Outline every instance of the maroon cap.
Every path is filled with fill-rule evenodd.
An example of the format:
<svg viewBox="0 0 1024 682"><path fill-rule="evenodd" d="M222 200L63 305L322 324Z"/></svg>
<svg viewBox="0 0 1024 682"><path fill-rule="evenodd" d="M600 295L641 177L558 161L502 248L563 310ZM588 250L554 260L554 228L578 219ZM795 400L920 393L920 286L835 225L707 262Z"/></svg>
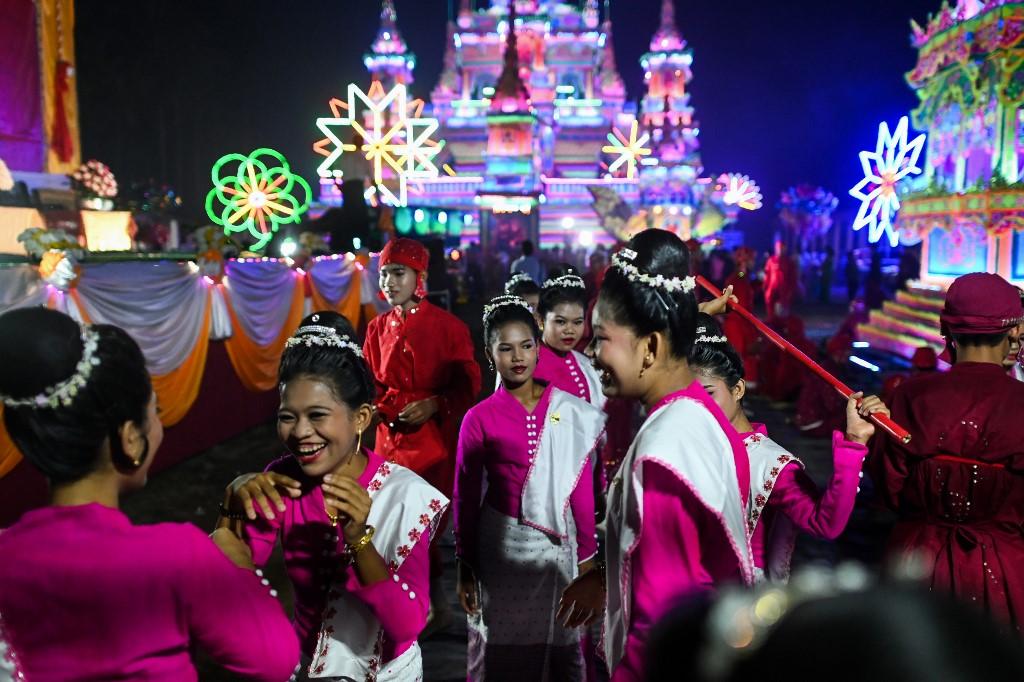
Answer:
<svg viewBox="0 0 1024 682"><path fill-rule="evenodd" d="M934 349L928 346L924 346L916 349L911 359L911 364L915 369L924 370L931 370L936 369L938 361L938 357Z"/></svg>
<svg viewBox="0 0 1024 682"><path fill-rule="evenodd" d="M380 268L392 263L405 266L417 272L426 272L429 261L429 252L420 242L405 238L398 238L388 242L380 253Z"/></svg>
<svg viewBox="0 0 1024 682"><path fill-rule="evenodd" d="M1024 312L1018 290L998 275L989 273L974 273L958 277L948 289L940 319L943 335L964 334L995 334L1006 331L1020 323Z"/></svg>

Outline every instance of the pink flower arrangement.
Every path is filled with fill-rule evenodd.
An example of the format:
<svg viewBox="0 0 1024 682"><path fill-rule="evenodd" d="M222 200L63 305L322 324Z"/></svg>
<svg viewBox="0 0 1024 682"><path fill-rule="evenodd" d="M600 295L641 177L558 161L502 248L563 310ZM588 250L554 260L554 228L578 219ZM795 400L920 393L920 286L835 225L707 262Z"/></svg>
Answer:
<svg viewBox="0 0 1024 682"><path fill-rule="evenodd" d="M118 189L114 175L106 165L96 160L89 160L81 165L70 177L79 186L86 192L92 195L105 198L112 198L117 195Z"/></svg>

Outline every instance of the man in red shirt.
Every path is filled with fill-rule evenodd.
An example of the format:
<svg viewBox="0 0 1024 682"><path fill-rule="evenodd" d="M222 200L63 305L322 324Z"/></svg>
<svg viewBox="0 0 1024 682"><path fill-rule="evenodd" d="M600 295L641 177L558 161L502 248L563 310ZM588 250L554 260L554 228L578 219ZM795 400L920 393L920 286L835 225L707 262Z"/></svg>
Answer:
<svg viewBox="0 0 1024 682"><path fill-rule="evenodd" d="M379 285L383 296L393 308L369 322L363 351L377 385L376 407L379 419L376 435L375 451L387 460L410 468L447 496L452 494L456 446L461 419L475 401L481 387L481 377L468 327L455 316L426 301L426 274L429 258L428 250L419 242L405 238L389 241L381 253ZM447 612L447 605L440 587L441 561L436 545L431 546L431 602L435 614ZM443 521L436 538L443 533Z"/></svg>
<svg viewBox="0 0 1024 682"><path fill-rule="evenodd" d="M799 282L797 270L795 262L786 252L785 244L780 240L775 242L775 253L768 260L765 266L764 276L764 292L768 319L779 317L787 317L798 292Z"/></svg>

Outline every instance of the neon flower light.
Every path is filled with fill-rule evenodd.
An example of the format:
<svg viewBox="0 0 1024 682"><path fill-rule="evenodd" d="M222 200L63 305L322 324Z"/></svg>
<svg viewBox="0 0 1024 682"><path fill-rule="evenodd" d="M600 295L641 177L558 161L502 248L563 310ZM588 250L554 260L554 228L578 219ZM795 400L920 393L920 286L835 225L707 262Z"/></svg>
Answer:
<svg viewBox="0 0 1024 682"><path fill-rule="evenodd" d="M608 167L608 172L614 172L624 164L627 164L627 178L631 179L635 176L637 162L643 156L651 154L651 149L643 146L649 141L650 136L647 132L638 137L638 121L634 120L631 126L630 135L627 139L616 127L607 135L607 139L612 144L602 147L602 152L610 154L618 154L618 156Z"/></svg>
<svg viewBox="0 0 1024 682"><path fill-rule="evenodd" d="M256 240L251 249L260 250L267 244L282 224L299 223L301 214L308 210L311 196L310 187L303 178L292 173L285 157L273 149L259 148L247 156L235 153L223 156L212 167L211 176L214 186L207 195L205 205L207 213L212 222L223 227L225 235L235 232L247 232ZM228 174L222 175L222 170L228 170Z"/></svg>
<svg viewBox="0 0 1024 682"><path fill-rule="evenodd" d="M398 84L385 94L380 81L375 81L367 93L354 84L348 85L348 103L333 98L330 103L334 117L317 118L316 125L326 137L313 145L314 151L326 157L318 168L319 175L326 178L340 177L342 173L332 168L343 153L361 153L372 163L374 183L378 194L392 205L403 206L407 204L409 180L437 178L440 172L433 161L445 143L430 139L440 126L437 118L421 118L423 100L409 101L405 85ZM345 127L351 128L350 139L357 135L362 138L364 144L357 150L354 144L343 141L336 128ZM385 174L391 174L398 179L398 195L385 185ZM359 120L357 105L360 101L367 107L369 123ZM347 117L342 115L342 110L347 111Z"/></svg>
<svg viewBox="0 0 1024 682"><path fill-rule="evenodd" d="M730 173L719 176L718 180L724 187L723 202L728 205L735 205L747 210L755 210L762 207L762 195L757 184L747 176L736 173Z"/></svg>
<svg viewBox="0 0 1024 682"><path fill-rule="evenodd" d="M892 220L899 209L898 188L907 176L919 174L922 170L917 164L927 135L921 133L911 141L907 140L909 123L908 117L903 116L892 135L885 121L880 124L875 152L861 151L859 155L864 178L848 192L852 197L862 202L852 227L855 231L869 226L869 242L878 242L883 235L887 235L891 245L896 246L899 242L898 230L893 229Z"/></svg>

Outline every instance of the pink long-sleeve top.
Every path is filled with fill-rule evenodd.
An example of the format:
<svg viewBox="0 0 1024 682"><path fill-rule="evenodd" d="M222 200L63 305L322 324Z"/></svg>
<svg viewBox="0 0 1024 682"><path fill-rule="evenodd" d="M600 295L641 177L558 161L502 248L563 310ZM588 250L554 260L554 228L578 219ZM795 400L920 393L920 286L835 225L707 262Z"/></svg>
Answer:
<svg viewBox="0 0 1024 682"><path fill-rule="evenodd" d="M339 585L362 601L380 622L385 638L382 659L388 661L402 654L415 642L425 625L429 607L429 534L424 533L397 571L400 581L386 580L367 585L361 584L354 565L347 565L341 557L346 549L344 539L327 517L320 480L306 477L294 457L287 455L271 463L266 470L286 475L302 483L302 495L297 498L282 498L287 509L269 521L261 516L258 521L247 523L247 538L256 566L262 566L268 561L280 532L287 572L295 593L294 618L303 653L313 655L330 589ZM357 480L365 489L384 460L374 452L367 451L368 465ZM404 591L399 584L407 584L408 592ZM415 599L409 599L409 593L415 593Z"/></svg>
<svg viewBox="0 0 1024 682"><path fill-rule="evenodd" d="M751 540L752 554L755 566L764 569L766 538L771 526L773 516L781 514L789 518L798 529L815 537L831 540L836 539L844 530L854 507L864 459L868 453L867 446L846 440L840 432L834 431L833 436L833 474L825 490L821 491L798 463L791 460L783 467L769 490L764 491L766 512L755 527ZM764 424L753 424L754 432L741 434L745 440L758 436L768 436ZM752 481L753 487L764 486L766 482Z"/></svg>
<svg viewBox="0 0 1024 682"><path fill-rule="evenodd" d="M535 378L588 402L594 403L586 377L587 368L581 367L572 351L562 355L542 343L539 348L538 362L535 372Z"/></svg>
<svg viewBox="0 0 1024 682"><path fill-rule="evenodd" d="M194 647L203 650L222 666L247 679L283 682L294 672L300 656L296 635L281 607L255 573L234 566L203 532L188 524L133 525L121 511L98 504L75 506L50 506L28 512L0 538L0 634L15 657L19 673L32 682L130 679L157 682L177 682L198 680L190 655Z"/></svg>
<svg viewBox="0 0 1024 682"><path fill-rule="evenodd" d="M532 429L544 423L550 402L552 390L550 384L531 413L502 386L492 395L475 406L467 413L462 425L457 452L456 478L453 517L455 526L457 553L461 559L474 566L477 558L478 522L481 505L486 504L510 518L520 519L521 500L535 445L530 444ZM589 458L568 501L576 527L577 557L579 563L596 555L593 480L592 465ZM488 490L481 500L481 494L485 473Z"/></svg>
<svg viewBox="0 0 1024 682"><path fill-rule="evenodd" d="M723 522L699 500L695 492L673 471L654 460L646 460L641 465L643 469L643 531L632 557L632 617L624 655L611 677L611 682L641 682L644 678L646 646L651 629L679 598L689 593L714 589L724 583L743 583L743 574L734 549L723 537ZM727 454L735 463L739 479L736 494L740 496L749 470L745 448L738 434L717 405L696 381L685 389L666 397L663 403L680 396L693 398L705 406L724 433L729 449Z"/></svg>

